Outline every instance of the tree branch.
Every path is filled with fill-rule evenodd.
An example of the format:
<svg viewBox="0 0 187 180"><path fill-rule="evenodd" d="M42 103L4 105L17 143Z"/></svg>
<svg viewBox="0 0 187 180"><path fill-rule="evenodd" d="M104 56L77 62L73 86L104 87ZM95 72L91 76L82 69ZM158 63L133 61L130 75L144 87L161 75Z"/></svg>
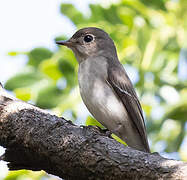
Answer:
<svg viewBox="0 0 187 180"><path fill-rule="evenodd" d="M53 174L65 179L115 179L117 180L132 179L187 179L187 163L164 158L157 154L151 154L135 150L124 146L113 139L108 137L100 129L92 127L79 127L64 119L51 114L34 106L11 97L1 88L0 91L0 145L1 145L7 148L5 153L1 158L4 160L9 162L9 168L13 170L23 169L40 170L44 170L49 173Z"/></svg>

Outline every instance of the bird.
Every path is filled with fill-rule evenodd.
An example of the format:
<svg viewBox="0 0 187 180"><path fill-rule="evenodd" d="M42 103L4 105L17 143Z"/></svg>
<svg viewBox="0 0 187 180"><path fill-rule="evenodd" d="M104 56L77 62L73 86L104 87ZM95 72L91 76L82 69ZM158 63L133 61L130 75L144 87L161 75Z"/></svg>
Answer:
<svg viewBox="0 0 187 180"><path fill-rule="evenodd" d="M123 66L118 59L117 52L114 42L104 30L96 27L86 27L78 30L69 40L63 41L56 41L56 44L66 46L72 50L79 64L78 75L78 80L80 92L83 101L87 108L94 118L110 131L116 135L126 143L130 147L140 151L150 152L146 131L145 123L142 109L136 93L132 84Z"/></svg>

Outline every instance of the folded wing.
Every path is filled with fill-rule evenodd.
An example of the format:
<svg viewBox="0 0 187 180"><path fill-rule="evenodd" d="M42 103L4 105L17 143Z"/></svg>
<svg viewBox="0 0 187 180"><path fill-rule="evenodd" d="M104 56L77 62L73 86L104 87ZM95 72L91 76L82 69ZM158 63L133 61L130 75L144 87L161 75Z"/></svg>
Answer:
<svg viewBox="0 0 187 180"><path fill-rule="evenodd" d="M147 138L146 131L142 109L139 101L135 91L132 84L123 67L120 63L118 64L116 64L109 68L108 69L108 78L107 80L110 85L112 87L123 103L133 124L135 129L136 129L140 136L146 152L150 152L150 151Z"/></svg>

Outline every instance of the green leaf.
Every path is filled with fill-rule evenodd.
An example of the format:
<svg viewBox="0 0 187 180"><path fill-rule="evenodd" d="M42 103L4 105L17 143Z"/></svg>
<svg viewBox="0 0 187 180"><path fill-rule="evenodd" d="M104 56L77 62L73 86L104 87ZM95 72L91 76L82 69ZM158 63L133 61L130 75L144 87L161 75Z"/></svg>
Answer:
<svg viewBox="0 0 187 180"><path fill-rule="evenodd" d="M182 102L184 103L181 103L175 106L171 107L169 111L165 114L164 119L172 119L181 121L185 121L186 123L187 119L187 102Z"/></svg>
<svg viewBox="0 0 187 180"><path fill-rule="evenodd" d="M29 101L31 99L32 93L30 88L17 88L14 90L14 94L15 93L17 98L22 100L25 101Z"/></svg>
<svg viewBox="0 0 187 180"><path fill-rule="evenodd" d="M62 97L63 101L61 101L59 105L55 108L54 107L54 111L58 113L59 114L63 113L61 112L65 112L65 111L70 109L75 112L78 112L79 106L81 99L79 91L79 88L78 87L72 88L71 91L70 90L67 94L65 90L64 89Z"/></svg>
<svg viewBox="0 0 187 180"><path fill-rule="evenodd" d="M47 174L43 171L39 171L35 172L28 170L20 170L16 171L9 171L8 175L7 176L4 180L27 180L25 179L34 180L39 180L44 178L45 180L45 177L43 177Z"/></svg>
<svg viewBox="0 0 187 180"><path fill-rule="evenodd" d="M73 87L71 86L75 86L77 77L77 73L76 75L75 72L72 62L71 64L70 61L66 60L61 58L60 60L59 58L58 65L60 70L66 79L67 81L67 85Z"/></svg>
<svg viewBox="0 0 187 180"><path fill-rule="evenodd" d="M33 66L36 67L44 60L50 58L51 58L52 54L53 56L53 51L52 53L49 49L45 48L42 48L42 47L40 48L35 48L29 52L28 57L29 57L29 61L28 64Z"/></svg>
<svg viewBox="0 0 187 180"><path fill-rule="evenodd" d="M139 14L140 12L140 15L148 19L149 19L151 14L151 10L142 3L140 2L142 1L136 0L124 0L122 1L123 5L128 6L137 11L136 13Z"/></svg>
<svg viewBox="0 0 187 180"><path fill-rule="evenodd" d="M110 7L105 9L105 8L100 10L104 11L103 12L103 16L105 19L105 20L114 25L117 24L122 23L122 22L118 15L118 7L115 5L111 5ZM100 7L101 9L101 6Z"/></svg>
<svg viewBox="0 0 187 180"><path fill-rule="evenodd" d="M144 52L146 47L150 40L151 36L152 35L149 27L147 26L145 26L142 28L137 32L138 34L137 40L138 46L142 52Z"/></svg>
<svg viewBox="0 0 187 180"><path fill-rule="evenodd" d="M29 171L25 170L20 170L18 171L10 171L7 176L4 180L15 180L20 176L24 175L28 175L29 173Z"/></svg>
<svg viewBox="0 0 187 180"><path fill-rule="evenodd" d="M114 134L112 134L112 136L114 139L122 144L124 144L126 147L127 145L124 141Z"/></svg>
<svg viewBox="0 0 187 180"><path fill-rule="evenodd" d="M159 10L166 10L165 3L166 2L169 0L163 0L165 1L161 0L150 1L148 0L140 0L147 6L152 7Z"/></svg>
<svg viewBox="0 0 187 180"><path fill-rule="evenodd" d="M43 79L42 73L41 75L38 71L35 71L31 69L30 70L22 73L17 74L11 78L6 82L5 87L8 90L13 90L17 88L20 88L27 87L31 86L36 83L42 79Z"/></svg>
<svg viewBox="0 0 187 180"><path fill-rule="evenodd" d="M144 111L145 111L147 116L150 116L152 108L153 107L147 104L143 104L142 102L142 107Z"/></svg>
<svg viewBox="0 0 187 180"><path fill-rule="evenodd" d="M104 126L97 121L97 120L90 116L89 115L87 119L86 120L86 124L85 122L86 126L92 125L93 126L97 126L101 128L104 128Z"/></svg>
<svg viewBox="0 0 187 180"><path fill-rule="evenodd" d="M59 58L59 68L64 75L65 77L71 74L71 75L74 74L74 68L71 63L67 60L61 58L60 60Z"/></svg>
<svg viewBox="0 0 187 180"><path fill-rule="evenodd" d="M61 13L65 15L70 18L73 22L74 23L77 25L78 23L79 25L81 21L82 23L86 21L86 20L81 12L76 9L72 4L67 4L63 3L61 6Z"/></svg>
<svg viewBox="0 0 187 180"><path fill-rule="evenodd" d="M174 152L178 151L182 143L185 136L185 122L182 122L181 125L181 130L177 137L170 143L170 146L169 144L166 150L168 152Z"/></svg>
<svg viewBox="0 0 187 180"><path fill-rule="evenodd" d="M128 7L121 6L123 7L119 8L118 13L120 18L122 22L130 28L132 28L134 22L132 21L134 21L135 11Z"/></svg>
<svg viewBox="0 0 187 180"><path fill-rule="evenodd" d="M164 49L172 51L169 53L173 52L177 52L177 54L180 50L180 47L177 41L177 37L176 36L169 38L167 42L163 48Z"/></svg>
<svg viewBox="0 0 187 180"><path fill-rule="evenodd" d="M117 6L113 5L112 5L108 8L104 8L97 4L90 4L91 16L89 20L92 22L97 22L98 24L98 21L105 21L109 23L115 25L113 24L117 24L121 23L121 20L118 15Z"/></svg>
<svg viewBox="0 0 187 180"><path fill-rule="evenodd" d="M52 59L48 59L50 60L43 61L40 65L39 68L41 71L42 72L55 81L56 81L60 78L62 77L62 73L60 71L58 66L58 62Z"/></svg>
<svg viewBox="0 0 187 180"><path fill-rule="evenodd" d="M57 36L55 39L55 43L56 41L67 40L68 38L68 37L64 35L60 35L62 36Z"/></svg>
<svg viewBox="0 0 187 180"><path fill-rule="evenodd" d="M13 51L7 53L9 54L7 55L12 56L16 56L20 53Z"/></svg>
<svg viewBox="0 0 187 180"><path fill-rule="evenodd" d="M48 109L56 107L62 100L62 91L56 87L57 86L51 84L51 85L45 87L39 90L41 91L38 92L38 96L36 100L36 106L39 106L37 107Z"/></svg>
<svg viewBox="0 0 187 180"><path fill-rule="evenodd" d="M27 55L27 52L24 52L20 51L22 52L18 51L11 51L7 53L9 54L7 55L12 56L23 55Z"/></svg>

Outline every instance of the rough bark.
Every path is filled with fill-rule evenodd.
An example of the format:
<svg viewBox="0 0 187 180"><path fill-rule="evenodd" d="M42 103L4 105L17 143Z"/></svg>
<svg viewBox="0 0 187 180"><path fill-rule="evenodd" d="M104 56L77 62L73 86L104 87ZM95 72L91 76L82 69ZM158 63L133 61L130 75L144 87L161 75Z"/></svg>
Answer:
<svg viewBox="0 0 187 180"><path fill-rule="evenodd" d="M1 88L0 93L0 145L1 145L7 148L5 153L1 158L9 163L9 168L13 170L23 169L40 170L44 170L49 173L58 176L62 178L71 180L76 179L114 179L118 180L131 179L183 179L187 179L187 163L179 161L164 158L157 154L151 154L138 151L124 146L108 136L98 128L90 127L79 127L64 119L51 114L34 106L11 97Z"/></svg>

